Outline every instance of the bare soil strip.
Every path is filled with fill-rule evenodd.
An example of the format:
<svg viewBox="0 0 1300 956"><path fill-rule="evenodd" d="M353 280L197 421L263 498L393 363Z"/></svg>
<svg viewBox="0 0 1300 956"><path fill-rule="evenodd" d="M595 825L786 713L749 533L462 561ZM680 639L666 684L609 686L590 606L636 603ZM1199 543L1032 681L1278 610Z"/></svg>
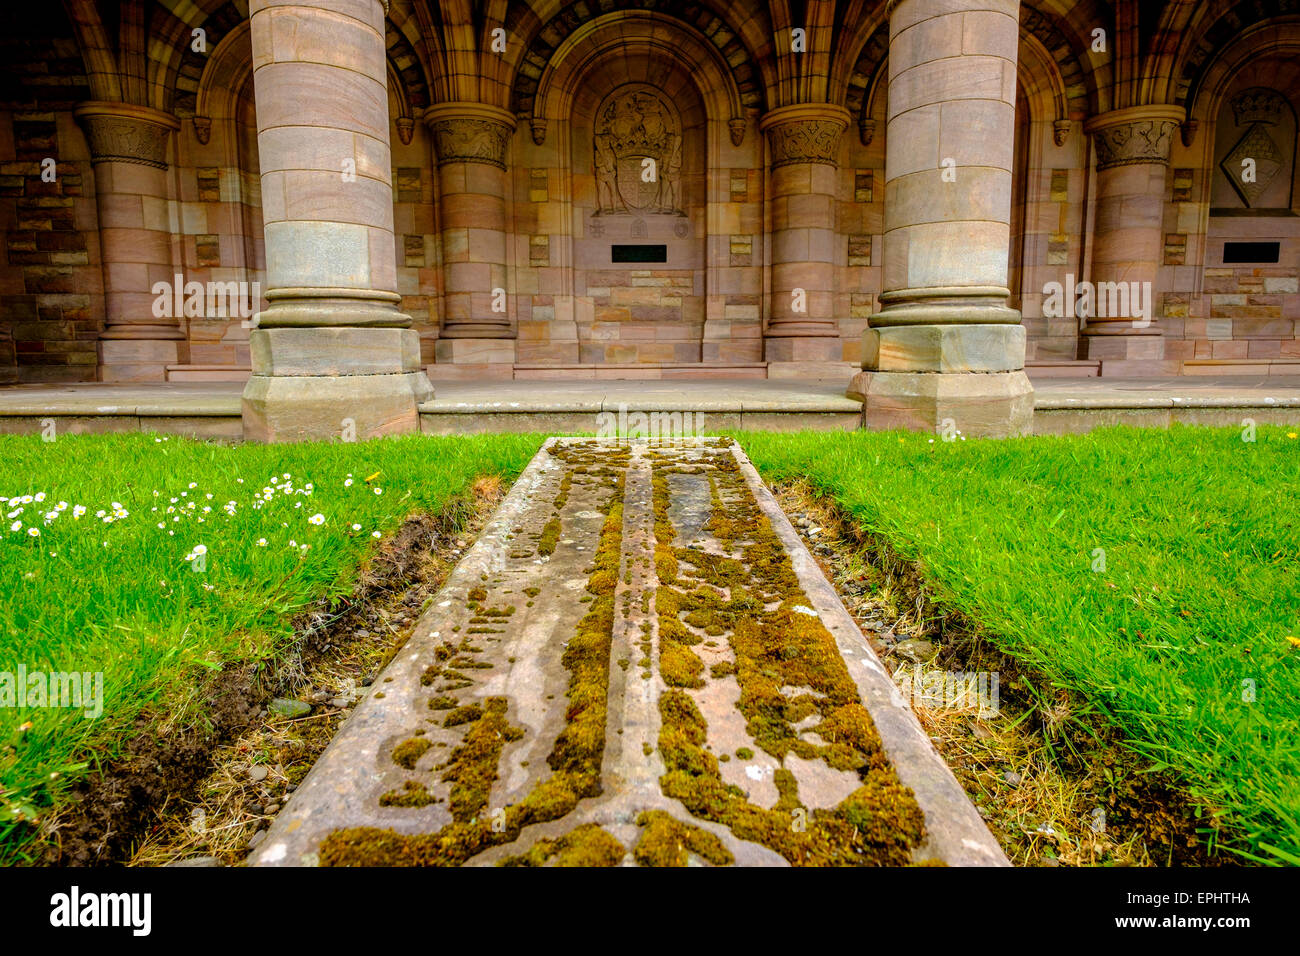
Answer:
<svg viewBox="0 0 1300 956"><path fill-rule="evenodd" d="M553 438L529 465L479 539L447 580L403 649L386 668L295 793L248 861L256 865L895 865L903 864L1006 865L1005 858L820 570L739 448L724 440L646 445Z"/></svg>

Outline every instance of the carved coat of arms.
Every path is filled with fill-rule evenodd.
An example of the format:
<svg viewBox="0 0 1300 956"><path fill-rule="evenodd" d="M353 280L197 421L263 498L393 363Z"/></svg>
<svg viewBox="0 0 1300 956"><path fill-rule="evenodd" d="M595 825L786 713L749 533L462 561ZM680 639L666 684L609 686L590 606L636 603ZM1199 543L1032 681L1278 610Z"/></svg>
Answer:
<svg viewBox="0 0 1300 956"><path fill-rule="evenodd" d="M627 85L619 88L606 97L597 111L594 132L594 165L597 187L597 215L622 214L684 214L681 209L680 184L683 146L680 120L672 103L653 87L642 85Z"/></svg>

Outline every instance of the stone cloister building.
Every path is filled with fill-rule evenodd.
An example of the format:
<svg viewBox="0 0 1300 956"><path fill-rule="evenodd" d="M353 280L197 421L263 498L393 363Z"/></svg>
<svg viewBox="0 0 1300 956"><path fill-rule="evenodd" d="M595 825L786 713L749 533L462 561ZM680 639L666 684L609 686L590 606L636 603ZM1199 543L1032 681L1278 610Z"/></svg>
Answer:
<svg viewBox="0 0 1300 956"><path fill-rule="evenodd" d="M1033 408L1029 375L1273 374L1300 367L1300 228L1296 146L1300 85L1300 4L1293 0L1084 0L120 0L63 0L62 4L8 4L0 17L0 383L248 381L243 409L250 436L331 434L347 410L363 433L414 427L415 407L441 379L811 377L837 381L865 400L868 425L928 425L948 414L993 434L1023 429Z"/></svg>

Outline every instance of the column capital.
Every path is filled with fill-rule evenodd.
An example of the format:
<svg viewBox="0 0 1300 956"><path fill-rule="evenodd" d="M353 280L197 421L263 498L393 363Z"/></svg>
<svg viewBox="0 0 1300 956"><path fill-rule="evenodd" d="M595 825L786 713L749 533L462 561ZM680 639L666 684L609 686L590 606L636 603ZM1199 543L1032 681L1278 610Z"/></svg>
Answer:
<svg viewBox="0 0 1300 956"><path fill-rule="evenodd" d="M850 122L850 113L842 107L830 104L801 103L780 107L765 114L759 122L759 129L767 133L772 153L771 168L798 163L814 163L835 164L840 137Z"/></svg>
<svg viewBox="0 0 1300 956"><path fill-rule="evenodd" d="M85 130L90 149L92 163L111 162L127 162L165 169L168 138L170 134L180 128L180 121L170 114L147 107L115 102L92 101L80 104L73 113Z"/></svg>
<svg viewBox="0 0 1300 956"><path fill-rule="evenodd" d="M1084 123L1084 131L1093 135L1097 149L1099 169L1135 164L1152 164L1167 165L1174 132L1179 128L1185 117L1185 110L1181 107L1161 104L1130 107L1111 111L1091 118Z"/></svg>
<svg viewBox="0 0 1300 956"><path fill-rule="evenodd" d="M433 136L436 158L439 165L454 162L467 162L489 164L504 169L508 144L516 126L516 119L509 111L485 104L472 102L449 102L435 104L425 111L423 120Z"/></svg>

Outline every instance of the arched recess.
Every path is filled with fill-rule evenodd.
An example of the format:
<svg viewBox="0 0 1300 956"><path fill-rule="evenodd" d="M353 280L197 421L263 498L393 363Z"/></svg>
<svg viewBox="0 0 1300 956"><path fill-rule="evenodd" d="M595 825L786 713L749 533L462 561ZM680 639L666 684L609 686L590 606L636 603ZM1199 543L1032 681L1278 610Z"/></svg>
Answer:
<svg viewBox="0 0 1300 956"><path fill-rule="evenodd" d="M1086 209L1089 145L1078 121L1087 116L1088 98L1080 78L1082 68L1054 24L1045 17L1024 19L1028 9L1022 5L1022 22L1017 53L1017 81L1008 260L1009 304L1020 311L1029 337L1027 359L1044 363L1075 359L1078 325L1073 318L1043 315L1043 290L1047 282L1065 282L1067 274L1082 275L1084 217Z"/></svg>
<svg viewBox="0 0 1300 956"><path fill-rule="evenodd" d="M604 29L621 19L651 17L661 25L660 36L690 35L711 49L706 58L711 62L723 64L746 111L762 113L766 102L765 89L776 85L773 77L763 75L764 64L754 56L755 43L769 49L771 40L756 32L755 18L750 17L740 30L735 29L706 4L676 0L642 0L633 11L614 0L589 0L568 4L532 33L521 55L512 86L510 109L521 117L530 117L536 113L534 101L538 94L543 74L551 64L558 61L560 47L571 46L576 34L590 34L593 28ZM519 15L516 20L521 26L530 18Z"/></svg>
<svg viewBox="0 0 1300 956"><path fill-rule="evenodd" d="M754 269L753 355L738 356L712 340L710 319L723 317L727 302L708 294L718 283L718 271L738 262L730 239L742 229L731 178L734 168L761 169L762 141L753 131L754 112L711 45L681 23L656 14L632 12L595 19L559 44L539 76L528 119L532 129L518 133L513 146L521 166L532 156L551 168L553 211L539 214L568 227L551 231L546 287L556 288L555 315L571 320L577 360L583 364L671 364L762 359L757 294L761 287L761 249L758 245L758 212L752 212L755 241L740 257ZM652 202L636 176L640 153L654 159L665 190ZM617 265L614 246L663 247L659 260ZM761 203L761 179L746 176L741 202ZM610 119L625 110L626 122ZM645 203L625 192L630 187Z"/></svg>
<svg viewBox="0 0 1300 956"><path fill-rule="evenodd" d="M194 176L198 202L203 208L200 233L215 235L220 264L208 261L197 244L201 235L191 238L189 217L181 222L183 245L196 241L194 260L186 262L187 270L203 277L203 281L235 281L264 286L265 270L262 205L251 40L249 21L242 20L230 28L208 56L197 81L187 120L181 128L182 163L177 172L180 177ZM189 320L187 329L194 364L241 365L248 361L248 331L239 319L221 319Z"/></svg>
<svg viewBox="0 0 1300 956"><path fill-rule="evenodd" d="M1184 200L1195 203L1202 235L1198 251L1196 234L1187 237L1186 264L1216 271L1214 290L1228 293L1253 290L1246 307L1237 307L1234 296L1224 295L1207 318L1205 336L1217 340L1196 345L1196 357L1218 358L1230 347L1238 353L1223 357L1256 359L1295 353L1296 324L1287 318L1281 296L1293 293L1300 269L1300 167L1296 154L1295 115L1300 112L1300 16L1278 17L1248 27L1202 62L1188 84L1186 106L1192 131L1185 161L1200 173L1196 186ZM1284 151L1291 173L1289 208L1247 208L1216 205L1216 185L1235 164L1218 153L1250 131L1254 120L1248 111L1238 116L1229 106L1245 91L1258 88L1268 89L1287 99L1289 122L1265 128L1274 148ZM1225 245L1238 240L1256 248L1277 244L1255 262L1227 261ZM1252 148L1262 176L1267 148L1257 143ZM1218 126L1231 121L1236 127L1225 139ZM1190 326L1186 338L1202 338L1198 326ZM1202 272L1204 287L1209 290L1208 273Z"/></svg>
<svg viewBox="0 0 1300 956"><path fill-rule="evenodd" d="M699 78L696 86L708 100L710 118L725 119L734 145L738 145L750 123L746 112L758 110L758 105L744 96L725 60L721 58L715 47L690 28L650 13L629 12L596 18L575 31L556 48L551 59L539 75L535 92L527 101L531 107L530 112L517 114L528 118L535 144L542 145L551 121L566 119L570 115L572 97L577 91L573 78L591 70L591 62L609 55L609 51L631 42L681 66L686 72Z"/></svg>

